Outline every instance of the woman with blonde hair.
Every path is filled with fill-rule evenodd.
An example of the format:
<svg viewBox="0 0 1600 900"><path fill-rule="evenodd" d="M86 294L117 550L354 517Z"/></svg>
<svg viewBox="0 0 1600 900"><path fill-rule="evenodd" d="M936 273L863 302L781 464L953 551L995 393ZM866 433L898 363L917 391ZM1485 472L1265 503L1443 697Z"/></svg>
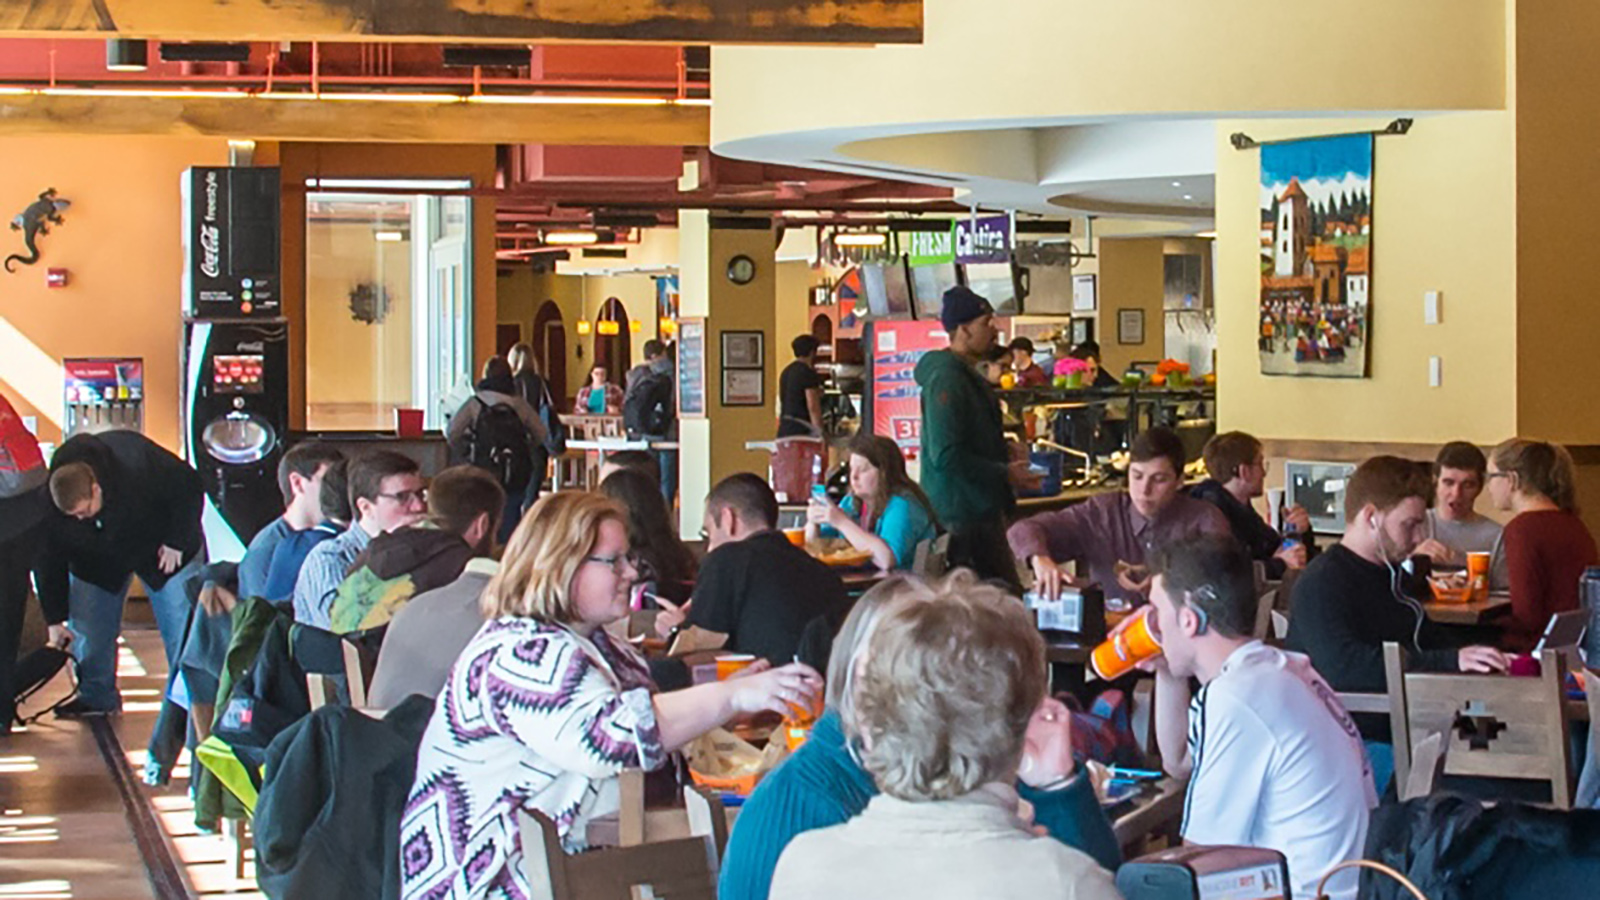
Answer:
<svg viewBox="0 0 1600 900"><path fill-rule="evenodd" d="M1514 438L1496 447L1490 457L1487 475L1489 493L1496 508L1515 514L1502 532L1501 547L1509 579L1512 611L1502 643L1506 649L1524 652L1534 647L1553 613L1579 608L1579 582L1585 568L1600 561L1594 538L1579 517L1576 506L1574 465L1568 451L1558 444Z"/></svg>
<svg viewBox="0 0 1600 900"><path fill-rule="evenodd" d="M631 648L612 639L604 626L629 614L629 590L636 576L622 509L594 493L560 492L538 501L514 534L500 569L486 587L481 603L487 622L460 655L444 687L420 746L416 774L401 829L402 897L469 898L534 895L523 869L518 816L535 809L554 820L569 853L585 848L588 821L618 809L617 775L625 768L655 769L685 743L741 714L787 710L790 704L809 704L822 685L818 674L796 664L669 693L655 693L644 662Z"/></svg>
<svg viewBox="0 0 1600 900"><path fill-rule="evenodd" d="M877 627L903 604L932 601L945 590L913 577L894 575L872 588L856 602L835 639L827 671L826 708L803 745L763 781L742 808L724 853L718 887L719 900L767 900L778 859L792 840L804 833L843 824L864 811L879 789L846 741L844 723L855 716L851 697L855 671ZM1116 840L1087 778L1074 775L1069 713L1060 702L1046 698L1027 725L1026 757L1015 789L1034 809L1035 821L1063 844L1081 849L1109 870L1121 862ZM951 586L971 581L948 581Z"/></svg>
<svg viewBox="0 0 1600 900"><path fill-rule="evenodd" d="M965 571L891 604L880 613L863 650L857 650L843 689L849 698L844 737L880 792L849 822L793 836L772 875L770 896L776 900L846 900L901 896L935 900L1059 897L1063 900L1110 900L1118 896L1108 873L1089 856L1052 837L1037 835L1023 816L1016 781L1050 764L1071 773L1067 710L1045 700L1045 648L1025 607L997 588L979 584ZM1056 774L1046 791L1072 779L1070 774Z"/></svg>

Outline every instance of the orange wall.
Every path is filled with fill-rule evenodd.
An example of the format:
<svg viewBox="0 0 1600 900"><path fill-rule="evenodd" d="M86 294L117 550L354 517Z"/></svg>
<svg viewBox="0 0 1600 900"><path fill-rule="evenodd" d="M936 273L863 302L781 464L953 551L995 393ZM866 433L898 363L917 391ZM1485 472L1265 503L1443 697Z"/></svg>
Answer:
<svg viewBox="0 0 1600 900"><path fill-rule="evenodd" d="M60 362L63 357L120 356L143 358L146 369L145 432L175 452L179 449L178 409L182 273L180 175L190 165L226 165L229 151L225 140L152 137L87 138L59 137L5 137L0 142L0 217L8 222L46 188L53 187L74 205L64 213L65 222L38 240L43 258L33 267L17 265L15 274L0 273L0 387L24 415L39 415L41 439L58 443L62 401ZM24 252L21 233L0 228L0 253ZM48 266L69 269L69 287L51 290L44 284Z"/></svg>

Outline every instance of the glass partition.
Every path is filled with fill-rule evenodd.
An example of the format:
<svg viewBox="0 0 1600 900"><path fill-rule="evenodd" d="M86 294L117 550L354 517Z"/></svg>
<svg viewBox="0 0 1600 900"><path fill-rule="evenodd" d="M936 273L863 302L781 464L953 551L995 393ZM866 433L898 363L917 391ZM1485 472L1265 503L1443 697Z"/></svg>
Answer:
<svg viewBox="0 0 1600 900"><path fill-rule="evenodd" d="M306 421L308 430L392 430L397 408L422 408L425 428L441 428L472 390L472 346L471 199L452 196L312 192L307 195L306 248Z"/></svg>

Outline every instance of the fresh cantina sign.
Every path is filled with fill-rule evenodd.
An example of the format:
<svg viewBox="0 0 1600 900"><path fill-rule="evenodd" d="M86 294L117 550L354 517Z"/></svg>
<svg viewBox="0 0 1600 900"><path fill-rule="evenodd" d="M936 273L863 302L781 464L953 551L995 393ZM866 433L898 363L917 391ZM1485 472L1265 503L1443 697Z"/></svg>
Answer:
<svg viewBox="0 0 1600 900"><path fill-rule="evenodd" d="M913 266L946 264L954 262L966 264L1008 261L1013 247L1011 215L997 215L959 219L946 232L908 232L908 259Z"/></svg>

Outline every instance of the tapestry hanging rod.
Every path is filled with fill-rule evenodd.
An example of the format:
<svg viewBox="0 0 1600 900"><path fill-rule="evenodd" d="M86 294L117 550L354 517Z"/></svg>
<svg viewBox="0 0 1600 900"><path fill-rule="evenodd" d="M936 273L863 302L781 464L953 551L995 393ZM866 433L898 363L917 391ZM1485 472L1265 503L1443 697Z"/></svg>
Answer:
<svg viewBox="0 0 1600 900"><path fill-rule="evenodd" d="M1412 126L1414 120L1410 118L1396 118L1383 129L1369 132L1351 132L1335 135L1320 135L1290 138L1284 140L1312 140L1322 138L1342 136L1346 134L1354 134L1369 133L1375 136L1404 135L1408 133ZM1259 147L1261 143L1243 132L1236 132L1229 136L1231 144L1237 150L1244 150Z"/></svg>

